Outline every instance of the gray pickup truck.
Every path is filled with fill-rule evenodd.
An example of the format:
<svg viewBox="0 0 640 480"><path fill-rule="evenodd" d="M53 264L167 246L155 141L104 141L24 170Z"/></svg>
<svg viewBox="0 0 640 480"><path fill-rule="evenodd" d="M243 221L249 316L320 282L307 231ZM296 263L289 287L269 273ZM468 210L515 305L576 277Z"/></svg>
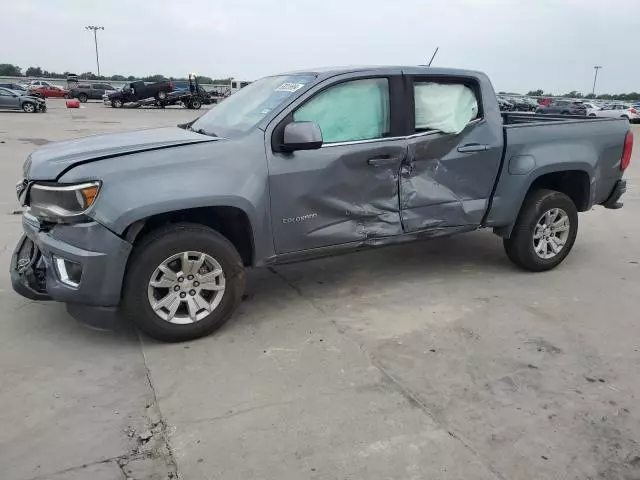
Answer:
<svg viewBox="0 0 640 480"><path fill-rule="evenodd" d="M420 67L318 69L267 77L254 82L191 123L175 127L103 135L50 144L32 153L24 164L24 179L16 186L23 209L24 235L17 246L10 266L13 288L28 299L65 301L72 316L91 321L107 321L119 313L149 335L163 341L181 341L209 334L226 321L240 304L245 284L245 269L487 228L502 237L507 255L517 265L532 272L551 269L564 260L575 242L579 215L597 205L618 209L626 185L622 175L630 160L633 138L627 120L539 116L531 114L501 114L490 80L478 72Z"/></svg>

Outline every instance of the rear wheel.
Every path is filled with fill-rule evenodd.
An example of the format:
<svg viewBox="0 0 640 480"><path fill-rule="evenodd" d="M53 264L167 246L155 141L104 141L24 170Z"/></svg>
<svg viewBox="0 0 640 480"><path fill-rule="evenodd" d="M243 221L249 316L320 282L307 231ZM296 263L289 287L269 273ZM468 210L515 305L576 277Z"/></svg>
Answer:
<svg viewBox="0 0 640 480"><path fill-rule="evenodd" d="M201 108L202 104L202 102L200 99L194 98L196 99L192 99L190 103L190 108L195 109L197 110Z"/></svg>
<svg viewBox="0 0 640 480"><path fill-rule="evenodd" d="M82 103L86 103L88 99L88 96L86 94L82 93L80 94L79 94L77 98Z"/></svg>
<svg viewBox="0 0 640 480"><path fill-rule="evenodd" d="M122 100L118 99L113 99L115 100L111 100L111 106L114 108L120 108L124 105L123 104Z"/></svg>
<svg viewBox="0 0 640 480"><path fill-rule="evenodd" d="M561 263L569 253L573 246L576 238L578 227L578 214L576 206L566 194L552 190L543 189L532 192L527 196L510 238L504 240L504 247L508 257L515 264L524 269L537 272L552 269Z"/></svg>
<svg viewBox="0 0 640 480"><path fill-rule="evenodd" d="M22 106L23 111L27 113L35 113L36 111L36 105L30 102L24 102Z"/></svg>
<svg viewBox="0 0 640 480"><path fill-rule="evenodd" d="M237 251L227 239L214 230L198 224L181 223L152 232L136 246L128 267L123 292L122 310L124 315L142 331L152 337L162 341L173 342L189 340L208 335L225 323L239 305L244 289L245 280L243 263Z"/></svg>

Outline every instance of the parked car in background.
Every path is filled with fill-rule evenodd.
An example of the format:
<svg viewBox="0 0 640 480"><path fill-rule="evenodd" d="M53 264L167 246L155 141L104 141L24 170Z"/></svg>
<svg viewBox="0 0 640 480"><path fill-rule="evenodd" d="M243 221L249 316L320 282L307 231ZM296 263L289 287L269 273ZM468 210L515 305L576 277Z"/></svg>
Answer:
<svg viewBox="0 0 640 480"><path fill-rule="evenodd" d="M180 126L112 133L53 143L31 153L23 166L17 193L24 210L22 222L24 233L13 253L10 270L13 289L29 299L63 301L73 316L105 324L119 313L145 333L163 341L183 341L207 335L222 325L240 305L245 287L245 269L489 228L502 238L508 258L522 269L538 272L555 268L569 255L578 234L578 212L588 212L596 205L617 209L627 184L622 177L631 159L633 136L627 120L561 117L551 123L536 115L500 112L490 80L480 72L408 66L398 67L324 69L270 76L252 83L194 121ZM411 96L391 95L389 88L406 81ZM590 220L606 227L606 219L600 214ZM590 260L583 254L576 262Z"/></svg>
<svg viewBox="0 0 640 480"><path fill-rule="evenodd" d="M0 87L0 109L22 110L27 113L46 112L46 105L45 100L24 94L22 91L8 89Z"/></svg>
<svg viewBox="0 0 640 480"><path fill-rule="evenodd" d="M49 86L43 85L41 86L35 86L30 88L29 91L40 95L44 98L67 98L69 93L68 90L58 86Z"/></svg>
<svg viewBox="0 0 640 480"><path fill-rule="evenodd" d="M510 96L512 97L506 97L505 99L510 103L513 105L515 111L530 111L530 106L528 102L522 97Z"/></svg>
<svg viewBox="0 0 640 480"><path fill-rule="evenodd" d="M498 105L500 110L503 111L513 111L514 109L514 105L510 102L501 97L497 97Z"/></svg>
<svg viewBox="0 0 640 480"><path fill-rule="evenodd" d="M614 103L603 106L600 110L597 111L595 116L599 117L614 118L621 118L619 117L627 118L630 122L635 123L640 120L640 111L634 107L628 104Z"/></svg>
<svg viewBox="0 0 640 480"><path fill-rule="evenodd" d="M41 80L32 80L26 83L26 85L30 87L40 87L44 86L51 87L59 87L59 85L53 84L47 81Z"/></svg>
<svg viewBox="0 0 640 480"><path fill-rule="evenodd" d="M28 91L28 88L21 84L15 83L0 83L0 88L4 88L16 91L21 92L26 95Z"/></svg>
<svg viewBox="0 0 640 480"><path fill-rule="evenodd" d="M602 108L600 107L594 103L590 102L583 102L583 104L586 108L587 112L587 116L597 116L596 112L600 110Z"/></svg>
<svg viewBox="0 0 640 480"><path fill-rule="evenodd" d="M113 93L117 90L111 85L103 83L93 83L91 84L80 84L76 87L69 89L68 94L70 98L77 98L80 102L84 103L91 99L92 100L101 100L105 94Z"/></svg>
<svg viewBox="0 0 640 480"><path fill-rule="evenodd" d="M173 91L173 84L169 81L164 81L152 83L148 83L141 81L137 81L125 85L121 90L117 90L113 93L109 94L110 105L115 108L121 107L126 103L134 102L150 98L154 98L157 100L162 100L166 99L168 94Z"/></svg>
<svg viewBox="0 0 640 480"><path fill-rule="evenodd" d="M525 97L524 100L527 104L529 108L529 111L535 112L538 109L539 105L537 99L533 98Z"/></svg>
<svg viewBox="0 0 640 480"><path fill-rule="evenodd" d="M552 100L548 106L541 105L536 109L536 113L543 114L569 115L586 116L587 110L585 106L582 102L578 102L567 100Z"/></svg>

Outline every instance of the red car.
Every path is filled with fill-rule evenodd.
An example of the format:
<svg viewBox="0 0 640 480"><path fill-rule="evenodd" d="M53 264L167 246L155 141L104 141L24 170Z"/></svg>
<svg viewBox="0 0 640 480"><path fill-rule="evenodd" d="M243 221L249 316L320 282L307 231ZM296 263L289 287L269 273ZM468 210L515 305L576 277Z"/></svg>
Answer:
<svg viewBox="0 0 640 480"><path fill-rule="evenodd" d="M69 91L61 87L55 86L46 86L36 86L31 88L30 91L35 92L33 93L39 94L45 98L63 98L68 96Z"/></svg>

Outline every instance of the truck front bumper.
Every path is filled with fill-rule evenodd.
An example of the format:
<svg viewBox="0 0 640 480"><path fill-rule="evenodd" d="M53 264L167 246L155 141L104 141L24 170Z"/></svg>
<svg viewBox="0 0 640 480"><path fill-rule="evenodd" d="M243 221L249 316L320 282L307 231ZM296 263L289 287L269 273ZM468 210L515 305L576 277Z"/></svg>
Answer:
<svg viewBox="0 0 640 480"><path fill-rule="evenodd" d="M69 313L76 318L97 327L109 328L116 319L126 265L132 246L103 226L95 222L83 223L72 225L57 225L44 230L35 218L25 213L23 223L24 234L15 249L10 266L12 286L17 293L32 300L51 300L65 302Z"/></svg>
<svg viewBox="0 0 640 480"><path fill-rule="evenodd" d="M619 200L626 191L626 180L620 180L616 182L611 193L607 199L602 204L605 208L612 209L618 209L623 207L623 203Z"/></svg>

